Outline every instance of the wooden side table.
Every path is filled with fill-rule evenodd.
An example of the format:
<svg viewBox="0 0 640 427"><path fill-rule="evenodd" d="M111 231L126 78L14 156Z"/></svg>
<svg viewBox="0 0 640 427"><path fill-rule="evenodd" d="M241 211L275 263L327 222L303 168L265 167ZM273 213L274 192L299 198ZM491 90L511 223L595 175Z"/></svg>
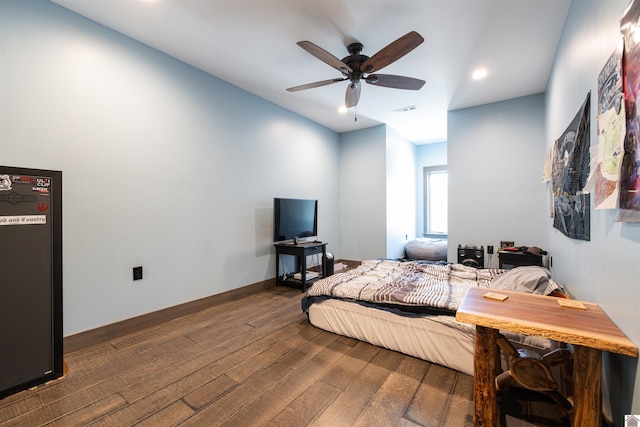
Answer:
<svg viewBox="0 0 640 427"><path fill-rule="evenodd" d="M510 291L494 291L484 288L471 288L457 311L456 320L477 325L474 362L474 426L488 427L497 425L497 414L495 378L500 372L500 354L496 339L500 330L539 336L574 345L574 393L573 426L588 427L601 425L601 379L602 351L608 351L638 358L638 349L601 309L597 304L581 302L585 309L562 307L558 302L564 299ZM486 294L493 293L508 297L504 301L488 298Z"/></svg>
<svg viewBox="0 0 640 427"><path fill-rule="evenodd" d="M276 249L276 284L290 285L295 286L300 286L302 291L305 292L311 280L307 280L307 272L306 259L308 255L321 254L321 258L322 277L327 277L326 260L326 249L327 243L315 241L316 242L305 242L297 244L274 242ZM300 280L296 280L292 277L280 278L280 255L292 255L296 257L296 264L301 276Z"/></svg>

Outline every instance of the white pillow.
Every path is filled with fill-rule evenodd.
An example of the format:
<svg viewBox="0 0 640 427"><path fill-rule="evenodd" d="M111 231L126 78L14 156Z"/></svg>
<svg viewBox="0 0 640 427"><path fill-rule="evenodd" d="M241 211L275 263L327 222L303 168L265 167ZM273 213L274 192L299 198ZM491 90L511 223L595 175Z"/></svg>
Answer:
<svg viewBox="0 0 640 427"><path fill-rule="evenodd" d="M520 266L507 271L506 273L496 276L491 282L490 287L494 289L509 290L539 294L544 294L546 289L550 282L551 274L546 268L538 266Z"/></svg>

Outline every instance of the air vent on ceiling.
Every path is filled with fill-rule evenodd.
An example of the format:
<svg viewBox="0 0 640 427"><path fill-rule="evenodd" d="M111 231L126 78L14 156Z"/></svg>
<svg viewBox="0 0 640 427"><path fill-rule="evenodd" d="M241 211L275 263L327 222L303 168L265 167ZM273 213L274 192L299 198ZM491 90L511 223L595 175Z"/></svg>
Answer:
<svg viewBox="0 0 640 427"><path fill-rule="evenodd" d="M409 111L417 109L415 105L411 105L413 106L409 106L393 110L393 112L395 112L400 113Z"/></svg>

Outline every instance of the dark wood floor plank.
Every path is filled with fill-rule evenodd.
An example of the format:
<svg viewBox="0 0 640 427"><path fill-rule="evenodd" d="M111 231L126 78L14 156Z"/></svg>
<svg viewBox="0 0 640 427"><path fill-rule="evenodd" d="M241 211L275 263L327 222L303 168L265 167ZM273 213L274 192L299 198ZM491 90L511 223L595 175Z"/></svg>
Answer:
<svg viewBox="0 0 640 427"><path fill-rule="evenodd" d="M95 345L78 350L72 353L68 353L63 356L69 366L73 366L74 370L86 363L95 363L96 359L103 357L112 352L116 352L118 349L114 346L112 342L106 342Z"/></svg>
<svg viewBox="0 0 640 427"><path fill-rule="evenodd" d="M430 426L424 426L420 424L418 424L404 418L403 418L398 422L397 426L400 427L432 427ZM465 426L467 425L462 425Z"/></svg>
<svg viewBox="0 0 640 427"><path fill-rule="evenodd" d="M334 341L330 345L326 346L315 355L307 360L280 381L273 385L268 392L261 395L256 399L238 411L231 417L223 422L221 426L258 425L264 425L276 416L285 408L326 373L333 363L337 362L342 358L349 347L345 345Z"/></svg>
<svg viewBox="0 0 640 427"><path fill-rule="evenodd" d="M403 417L419 424L430 426L433 425L440 425L445 415L456 377L456 372L450 369L435 364L431 364L413 399Z"/></svg>
<svg viewBox="0 0 640 427"><path fill-rule="evenodd" d="M361 342L359 340L345 336L340 336L337 341L350 346L354 346Z"/></svg>
<svg viewBox="0 0 640 427"><path fill-rule="evenodd" d="M272 386L292 372L291 368L275 363L257 373L227 393L213 401L207 402L207 405L202 407L194 415L178 425L183 426L200 426L207 427L217 425L223 420L227 419L231 416L263 393L268 391ZM187 394L183 400L192 407L199 407L204 403L195 401Z"/></svg>
<svg viewBox="0 0 640 427"><path fill-rule="evenodd" d="M172 364L166 363L163 369L151 378L141 380L131 384L120 392L130 403L185 376L193 375L202 377L202 384L224 373L254 354L263 350L260 339L264 340L270 337L269 332L278 333L280 325L274 324L258 328L252 328L244 334L240 334L220 343L204 341L193 346L196 351L188 353L182 352L182 359Z"/></svg>
<svg viewBox="0 0 640 427"><path fill-rule="evenodd" d="M151 375L165 363L169 362L175 358L176 351L186 349L194 344L186 338L177 338L147 351L136 354L123 360L119 363L106 366L105 368L94 371L89 375L84 375L78 378L71 371L65 380L42 390L43 400L47 405L61 399L68 399L76 392L94 389L103 388L108 392L112 390L118 390L129 381ZM95 396L101 398L105 395Z"/></svg>
<svg viewBox="0 0 640 427"><path fill-rule="evenodd" d="M316 386L312 386L308 388L297 398L277 415L266 424L266 426L274 427L289 426L305 426L341 391L323 382L319 382Z"/></svg>
<svg viewBox="0 0 640 427"><path fill-rule="evenodd" d="M261 315L253 316L247 323L255 327L259 327L265 324L273 321L277 319L281 316L288 314L292 312L291 306L287 304L262 313ZM301 316L302 314L301 310L300 312Z"/></svg>
<svg viewBox="0 0 640 427"><path fill-rule="evenodd" d="M139 393L133 400L127 389L120 392L133 401L127 407L110 414L99 421L96 425L132 425L153 412L164 411L166 406L174 405L175 401L185 396L184 400L192 409L200 404L194 400L193 396L202 396L208 402L215 399L220 395L235 387L236 382L225 376L216 377L240 360L233 361L222 359L216 361L215 348L212 352L211 363L203 368L193 372L189 375L183 376L173 383L159 387L155 384L156 391L141 398Z"/></svg>
<svg viewBox="0 0 640 427"><path fill-rule="evenodd" d="M57 427L80 426L84 426L89 424L107 414L119 408L125 407L127 403L119 394L110 394L104 398L82 407L79 409L54 420L50 424L46 424L47 427Z"/></svg>
<svg viewBox="0 0 640 427"><path fill-rule="evenodd" d="M222 310L214 315L204 318L193 331L189 332L187 336L196 341L208 339L219 331L225 329L230 325L234 325L240 323L247 323L256 317L279 308L283 303L288 302L288 299L275 296L273 298L269 298L258 304L248 302L244 304L236 301L228 303L228 310ZM250 311L250 316L247 315Z"/></svg>
<svg viewBox="0 0 640 427"><path fill-rule="evenodd" d="M18 394L8 397L0 401L1 406L0 407L0 423L19 416L42 406L43 402L41 397L36 390L22 392Z"/></svg>
<svg viewBox="0 0 640 427"><path fill-rule="evenodd" d="M136 427L149 427L172 426L191 416L195 411L181 400L175 402L150 416L137 423L136 422Z"/></svg>
<svg viewBox="0 0 640 427"><path fill-rule="evenodd" d="M275 360L295 349L301 346L308 340L299 335L290 335L289 337L270 346L261 352L245 359L227 372L228 376L239 382L244 380ZM313 332L321 333L317 329Z"/></svg>
<svg viewBox="0 0 640 427"><path fill-rule="evenodd" d="M449 404L443 420L442 425L472 425L473 421L473 377L456 371L453 387L453 392L449 400Z"/></svg>
<svg viewBox="0 0 640 427"><path fill-rule="evenodd" d="M260 301L259 296L249 296L243 304L236 301L230 302L201 311L192 315L180 318L121 337L112 341L113 346L121 350L131 348L136 352L141 350L141 345L152 343L158 343L179 336L196 335L200 331L209 334L225 329L231 324L244 323L241 309ZM267 312L278 306L278 302L263 298L263 302L256 305L255 313Z"/></svg>
<svg viewBox="0 0 640 427"><path fill-rule="evenodd" d="M194 410L198 410L221 397L230 390L236 387L239 383L229 377L225 374L217 377L212 380L205 383L182 396L182 400Z"/></svg>
<svg viewBox="0 0 640 427"><path fill-rule="evenodd" d="M337 335L323 332L319 334L309 341L307 345L296 348L278 359L278 363L279 363L292 369L296 369L310 359L317 355L317 354L336 341L338 337Z"/></svg>
<svg viewBox="0 0 640 427"><path fill-rule="evenodd" d="M115 351L108 351L95 357L91 357L89 362L76 365L72 362L73 358L68 358L70 374L75 377L98 370L101 370L108 366L121 364L123 360L136 356L143 352L157 347L165 342L170 341L178 337L182 337L190 332L194 332L203 328L211 327L211 323L216 321L211 319L204 325L194 320L200 318L200 312L191 319L195 321L189 326L188 321L177 319L171 322L134 333L113 341L110 345ZM187 324L183 327L179 327L181 321ZM77 352L80 353L84 352L84 349ZM125 345L121 344L124 342L128 343Z"/></svg>
<svg viewBox="0 0 640 427"><path fill-rule="evenodd" d="M145 350L149 347L153 347L177 337L181 337L204 329L209 333L227 328L226 324L221 317L224 313L232 313L235 318L242 318L240 309L243 305L237 301L235 306L232 302L213 307L183 318L180 318L121 337L111 341L108 345L119 351L114 356L108 356L106 352L99 357L91 358L90 362L94 365L92 369L98 369L112 363L119 363L118 358L126 358ZM271 304L277 304L268 298L256 307L256 312L268 311L272 309ZM82 365L76 366L70 363L70 368L75 372L81 371ZM247 298L246 304L250 304L254 301L251 296ZM68 362L73 361L72 356L66 357ZM82 353L87 350L80 350L76 353Z"/></svg>
<svg viewBox="0 0 640 427"><path fill-rule="evenodd" d="M310 422L311 426L321 427L326 426L348 426L352 425L390 374L397 368L404 356L399 353L381 349L354 380L349 384L339 396L335 399L316 417Z"/></svg>
<svg viewBox="0 0 640 427"><path fill-rule="evenodd" d="M128 405L104 416L91 425L98 427L127 426L134 425L157 412L165 411L167 407L172 405L179 400L183 396L200 386L204 379L195 375L191 375L180 379L169 385L159 389ZM221 387L220 392L223 393L237 384L233 380L219 381L216 384Z"/></svg>
<svg viewBox="0 0 640 427"><path fill-rule="evenodd" d="M251 344L252 339L266 339L260 337L266 333L268 338L272 330L276 330L282 326L277 324L266 326L259 330L246 329L246 325L241 324L232 327L225 332L219 331L212 343L204 341L192 346L191 351L182 351L182 359L176 360L174 364L165 361L163 368L148 378L144 378L126 387L121 393L130 403L160 387L167 385L190 372L198 373L197 371L213 361L224 362L228 354L238 350L238 348L246 347ZM238 333L238 327L246 330L246 334ZM225 369L221 369L217 372L218 376ZM288 319L285 315L283 319L286 323ZM259 345L254 351L260 351ZM242 354L237 357L242 358Z"/></svg>
<svg viewBox="0 0 640 427"><path fill-rule="evenodd" d="M392 425L402 418L405 411L421 383L429 364L426 362L410 356L405 356L397 369L391 372L374 397L354 424L355 426L388 425Z"/></svg>
<svg viewBox="0 0 640 427"><path fill-rule="evenodd" d="M105 373L119 371L123 365L127 365L131 359L136 358L148 351L154 351L158 347L177 338L185 341L185 337L174 337L158 342L146 342L137 347L121 350L109 351L96 357L92 357L90 362L84 363L77 365L70 364L67 378L67 382L76 381L87 375L92 376L97 372L101 372ZM86 377L80 381L87 381Z"/></svg>
<svg viewBox="0 0 640 427"><path fill-rule="evenodd" d="M346 355L345 362L336 364L325 374L321 381L338 389L343 390L362 372L380 350L380 348L364 342L356 341L356 345ZM340 340L337 342L344 343L344 341Z"/></svg>

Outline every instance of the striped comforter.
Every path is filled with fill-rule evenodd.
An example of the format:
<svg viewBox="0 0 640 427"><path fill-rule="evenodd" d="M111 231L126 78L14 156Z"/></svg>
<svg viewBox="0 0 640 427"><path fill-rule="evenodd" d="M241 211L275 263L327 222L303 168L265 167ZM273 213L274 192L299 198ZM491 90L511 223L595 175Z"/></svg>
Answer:
<svg viewBox="0 0 640 427"><path fill-rule="evenodd" d="M402 262L387 260L366 260L357 268L333 275L315 282L307 292L307 298L324 296L355 300L378 304L400 306L404 308L428 307L448 311L455 312L470 287L488 287L494 277L503 274L507 270L493 269L477 269L459 264L433 264L418 262Z"/></svg>

